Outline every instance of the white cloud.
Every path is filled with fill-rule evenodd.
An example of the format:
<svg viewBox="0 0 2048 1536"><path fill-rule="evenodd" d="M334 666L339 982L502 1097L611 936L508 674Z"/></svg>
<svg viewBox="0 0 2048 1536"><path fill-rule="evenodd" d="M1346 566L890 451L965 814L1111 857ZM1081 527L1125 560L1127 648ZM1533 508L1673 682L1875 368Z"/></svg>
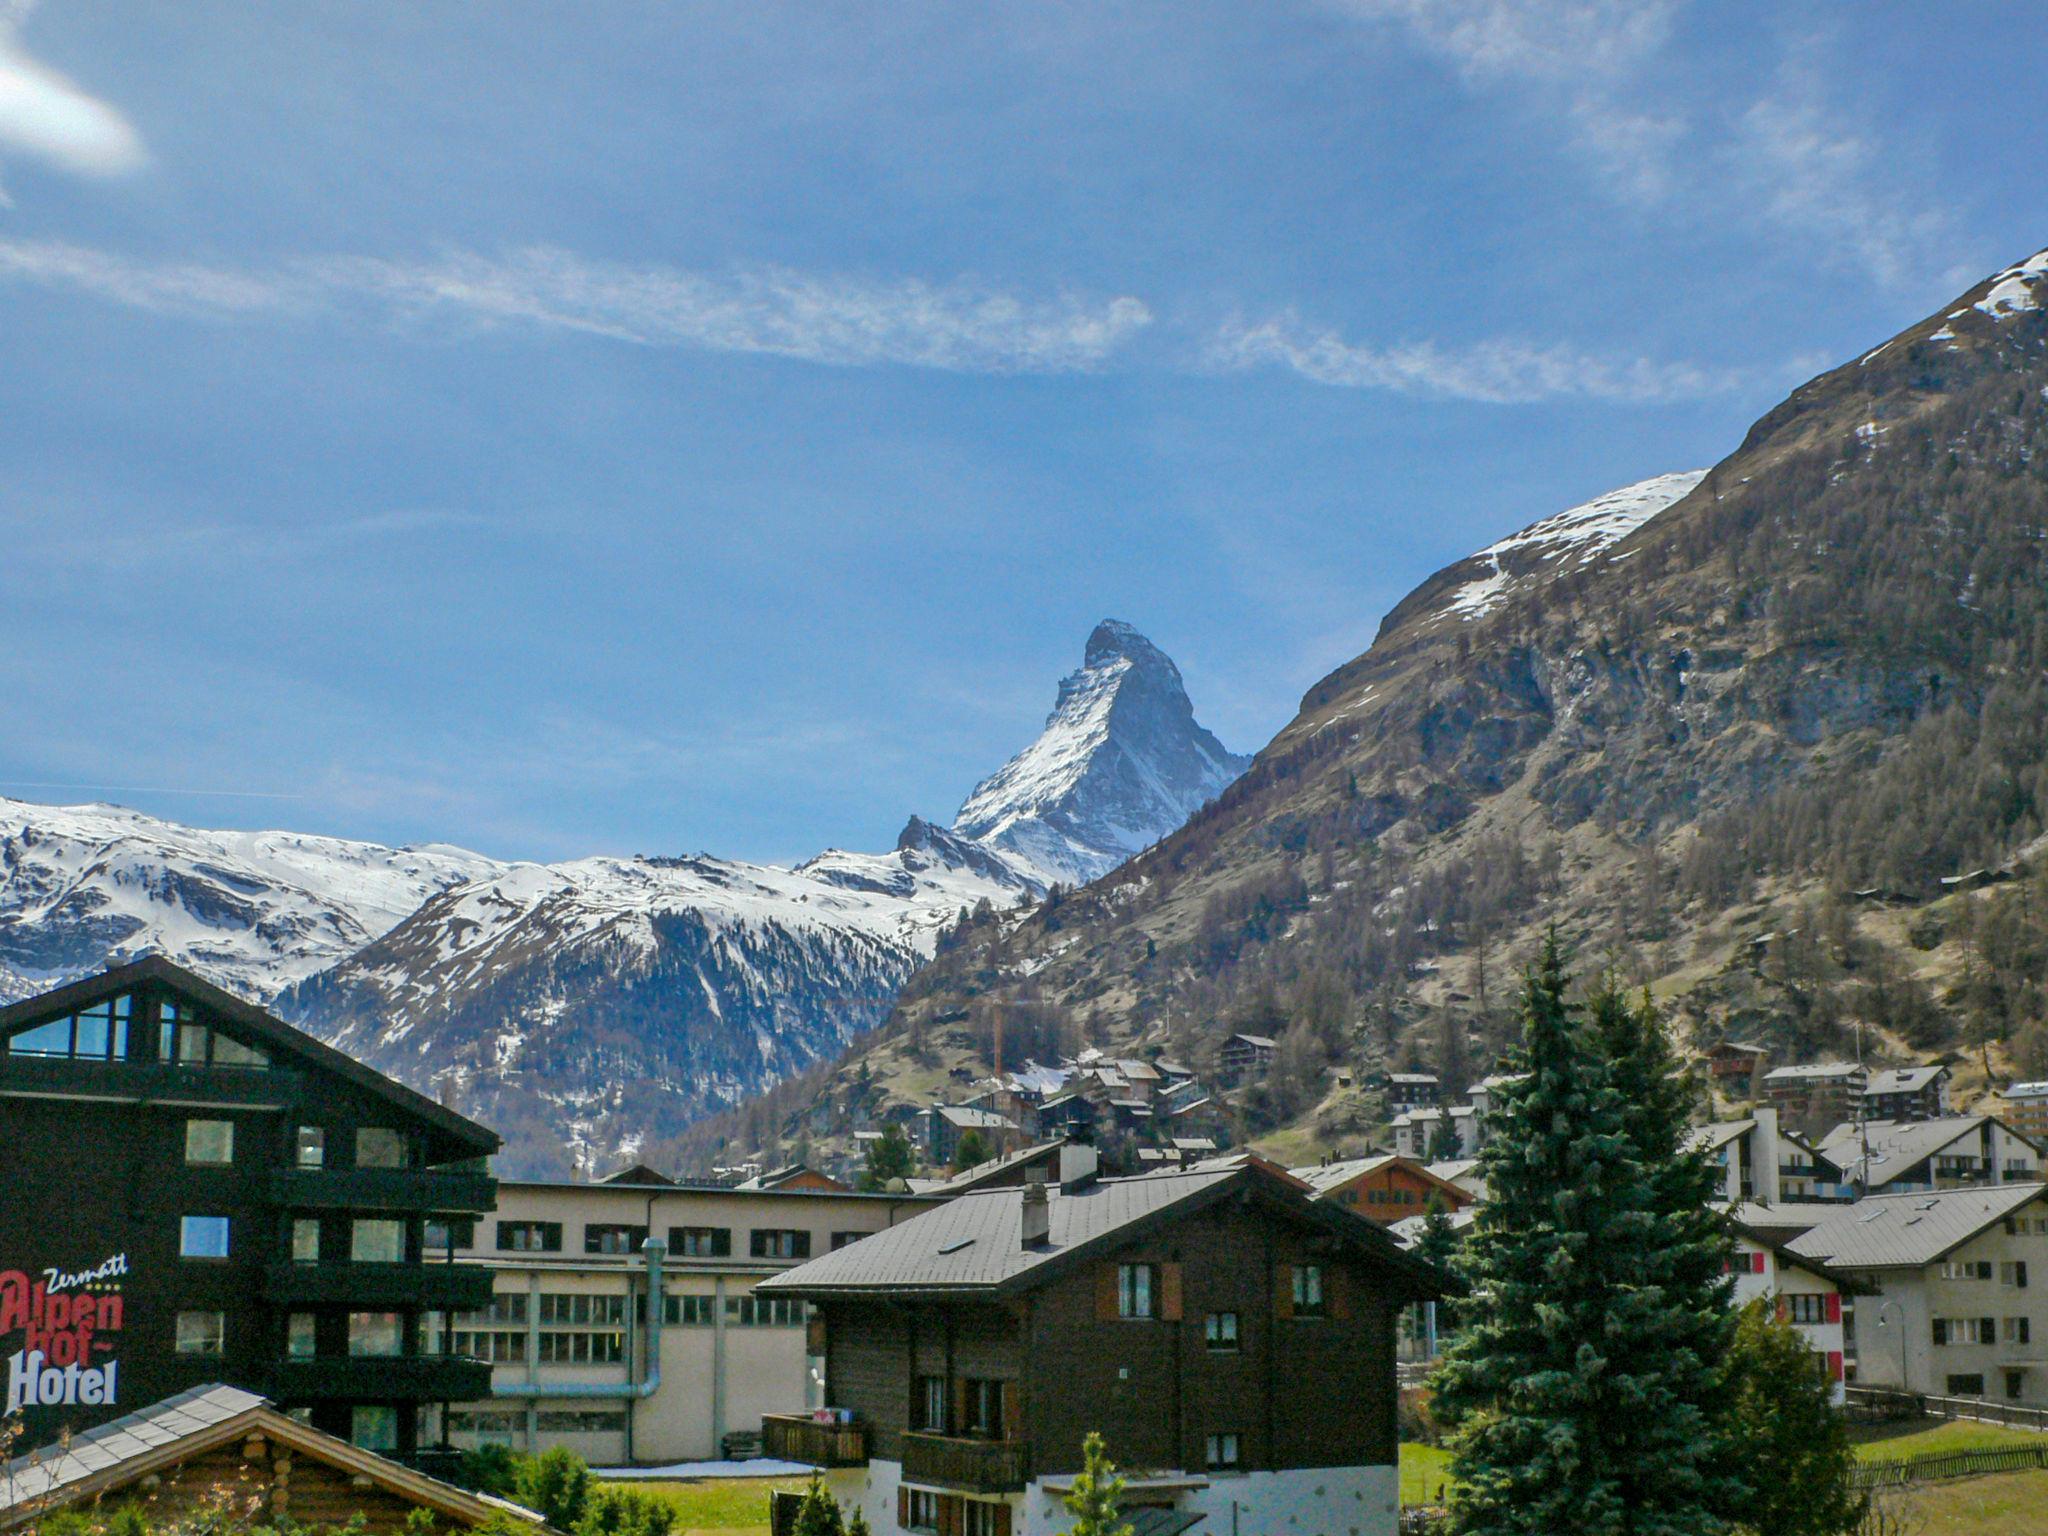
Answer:
<svg viewBox="0 0 2048 1536"><path fill-rule="evenodd" d="M1313 329L1289 311L1260 321L1233 320L1218 330L1205 357L1210 368L1228 372L1278 365L1323 385L1495 403L1521 403L1570 398L1629 403L1656 403L1730 393L1755 381L1743 372L1641 358L1600 357L1563 345L1496 339L1452 349L1427 340L1378 347L1347 342L1334 331Z"/></svg>
<svg viewBox="0 0 2048 1536"><path fill-rule="evenodd" d="M1151 310L1137 298L1027 297L963 280L947 284L806 274L774 266L716 275L671 267L606 264L555 249L533 249L499 257L460 252L424 262L347 255L305 259L263 273L185 263L149 263L60 242L0 241L0 278L70 288L121 304L154 312L225 316L263 311L297 312L367 303L400 320L449 319L477 325L516 325L574 331L640 345L776 355L842 366L897 364L963 372L1054 373L1095 369L1152 323Z"/></svg>
<svg viewBox="0 0 2048 1536"><path fill-rule="evenodd" d="M59 73L30 57L21 46L17 32L32 6L18 2L0 10L0 151L31 156L70 172L99 177L119 175L139 168L147 160L141 137L115 107L91 95Z"/></svg>

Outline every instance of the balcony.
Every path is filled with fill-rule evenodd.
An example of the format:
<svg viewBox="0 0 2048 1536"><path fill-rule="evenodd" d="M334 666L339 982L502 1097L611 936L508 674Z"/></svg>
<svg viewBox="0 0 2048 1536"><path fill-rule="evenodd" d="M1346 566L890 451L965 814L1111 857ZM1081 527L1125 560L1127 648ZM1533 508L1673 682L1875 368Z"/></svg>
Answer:
<svg viewBox="0 0 2048 1536"><path fill-rule="evenodd" d="M902 1480L907 1483L973 1493L1004 1493L1024 1490L1029 1480L1028 1446L1022 1441L957 1438L907 1431L902 1436Z"/></svg>
<svg viewBox="0 0 2048 1536"><path fill-rule="evenodd" d="M823 1422L801 1415L768 1414L762 1420L763 1446L766 1456L822 1468L861 1467L869 1462L867 1429L864 1425Z"/></svg>
<svg viewBox="0 0 2048 1536"><path fill-rule="evenodd" d="M492 1368L488 1363L459 1356L406 1356L398 1357L334 1357L283 1361L273 1370L269 1394L287 1406L309 1400L385 1402L470 1401L490 1398Z"/></svg>
<svg viewBox="0 0 2048 1536"><path fill-rule="evenodd" d="M244 1109L289 1109L301 1103L304 1078L298 1073L284 1070L0 1055L0 1094L70 1098L189 1107Z"/></svg>
<svg viewBox="0 0 2048 1536"><path fill-rule="evenodd" d="M486 1173L421 1168L275 1169L270 1176L270 1199L278 1204L297 1209L345 1209L361 1211L441 1212L489 1212L496 1206L496 1181Z"/></svg>
<svg viewBox="0 0 2048 1536"><path fill-rule="evenodd" d="M418 1263L282 1263L270 1265L263 1278L264 1299L281 1304L347 1303L366 1307L417 1307L433 1310L474 1311L492 1304L493 1272L482 1266L434 1262Z"/></svg>

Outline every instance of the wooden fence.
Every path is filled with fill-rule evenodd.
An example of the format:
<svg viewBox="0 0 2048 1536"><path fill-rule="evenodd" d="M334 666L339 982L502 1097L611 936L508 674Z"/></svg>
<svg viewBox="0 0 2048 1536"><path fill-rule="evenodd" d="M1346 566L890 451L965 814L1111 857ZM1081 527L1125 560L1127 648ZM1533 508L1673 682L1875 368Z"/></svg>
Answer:
<svg viewBox="0 0 2048 1536"><path fill-rule="evenodd" d="M1926 1417L1994 1423L2034 1431L2048 1431L2048 1409L2026 1407L1981 1399L1905 1393L1882 1388L1852 1387L1846 1388L1846 1405L1861 1417L1885 1420L1897 1420Z"/></svg>
<svg viewBox="0 0 2048 1536"><path fill-rule="evenodd" d="M1995 1473L2048 1467L2048 1443L1977 1451L1939 1452L1891 1461L1875 1461L1858 1464L1852 1477L1853 1486L1859 1491Z"/></svg>

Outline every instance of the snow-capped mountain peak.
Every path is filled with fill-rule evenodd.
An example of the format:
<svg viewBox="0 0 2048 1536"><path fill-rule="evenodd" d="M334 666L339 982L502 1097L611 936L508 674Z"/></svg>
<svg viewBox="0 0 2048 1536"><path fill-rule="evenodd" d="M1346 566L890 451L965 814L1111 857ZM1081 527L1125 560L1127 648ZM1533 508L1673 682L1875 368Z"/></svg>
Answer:
<svg viewBox="0 0 2048 1536"><path fill-rule="evenodd" d="M954 821L954 833L1011 856L1046 882L1082 883L1095 878L1181 825L1198 808L1243 772L1250 759L1231 753L1196 720L1179 671L1174 662L1129 624L1106 618L1089 635L1081 668L1064 678L1041 736L972 791Z"/></svg>

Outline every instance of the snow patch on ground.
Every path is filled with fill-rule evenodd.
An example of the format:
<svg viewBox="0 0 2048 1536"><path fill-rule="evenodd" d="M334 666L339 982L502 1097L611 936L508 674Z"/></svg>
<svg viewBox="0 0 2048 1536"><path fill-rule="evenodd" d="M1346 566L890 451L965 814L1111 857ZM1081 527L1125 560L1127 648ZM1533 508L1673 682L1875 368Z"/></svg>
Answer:
<svg viewBox="0 0 2048 1536"><path fill-rule="evenodd" d="M1992 285L1985 297L1974 304L1973 308L1996 319L2003 319L2041 308L2040 301L2032 285L2048 276L2048 250L2042 250L2025 261L1995 274L1990 281Z"/></svg>

